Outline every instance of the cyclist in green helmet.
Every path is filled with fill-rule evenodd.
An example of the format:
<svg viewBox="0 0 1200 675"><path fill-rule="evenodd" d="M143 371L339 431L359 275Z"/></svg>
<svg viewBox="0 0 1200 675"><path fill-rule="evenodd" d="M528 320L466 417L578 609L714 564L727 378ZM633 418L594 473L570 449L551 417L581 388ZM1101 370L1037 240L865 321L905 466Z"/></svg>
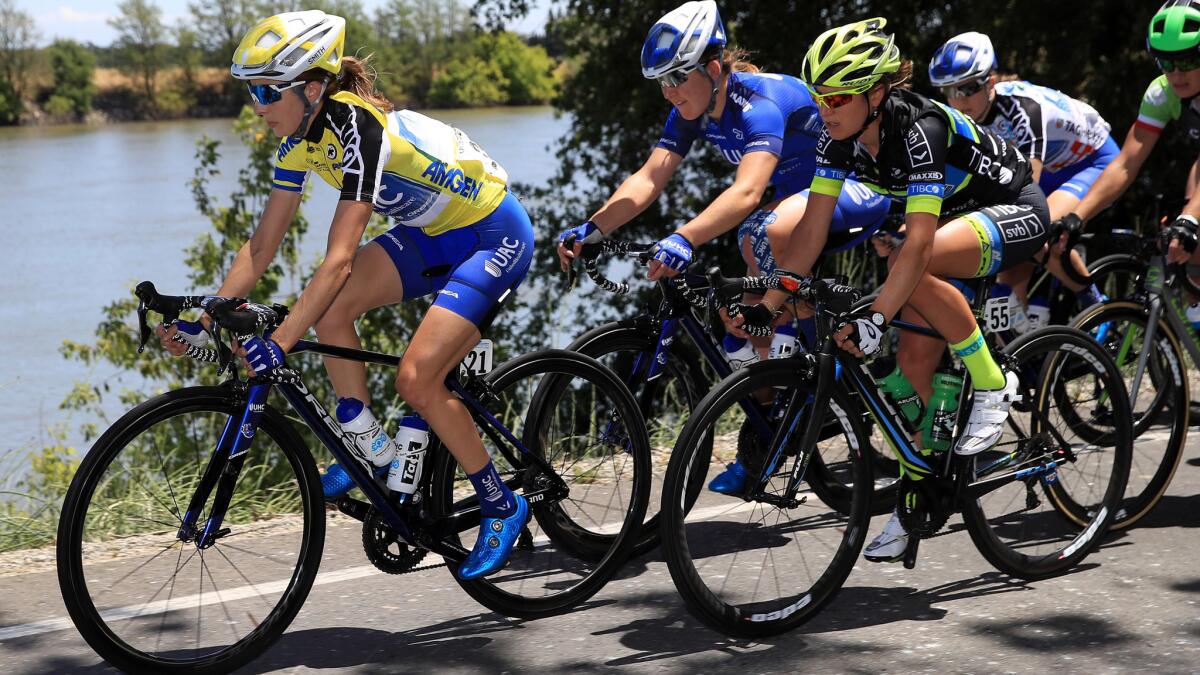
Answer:
<svg viewBox="0 0 1200 675"><path fill-rule="evenodd" d="M1080 227L1113 202L1132 184L1167 126L1176 121L1193 143L1200 141L1200 0L1168 0L1153 16L1148 27L1147 46L1162 74L1151 82L1142 99L1137 119L1129 130L1119 155L1109 164L1074 212L1063 218L1062 222L1069 227ZM1188 263L1191 276L1200 276L1200 256L1196 255L1197 232L1200 216L1200 156L1189 172L1184 192L1188 202L1176 220L1164 231L1163 238L1171 241L1166 255L1170 263ZM1189 310L1189 317L1200 319L1200 307L1193 305Z"/></svg>
<svg viewBox="0 0 1200 675"><path fill-rule="evenodd" d="M979 127L965 114L904 88L912 64L902 59L882 17L834 28L820 35L807 53L800 73L819 103L825 130L817 146L817 166L807 210L779 260L776 275L807 276L824 244L836 200L848 175L889 198L904 212L907 238L889 257L889 275L872 305L851 315L835 337L842 348L861 357L877 352L889 321L894 317L936 328L965 363L975 391L971 414L953 452L970 456L992 447L1002 434L1011 403L1017 398L1017 376L1002 371L988 350L966 298L948 280L990 276L1027 260L1045 243L1050 219L1046 198L1033 179L1030 164L1013 145ZM924 401L931 397L933 376L947 342L904 331L897 358L903 372ZM909 537L895 514L864 554L869 561L895 561L902 558ZM767 324L787 299L783 291L770 291L758 305L742 308L747 324Z"/></svg>

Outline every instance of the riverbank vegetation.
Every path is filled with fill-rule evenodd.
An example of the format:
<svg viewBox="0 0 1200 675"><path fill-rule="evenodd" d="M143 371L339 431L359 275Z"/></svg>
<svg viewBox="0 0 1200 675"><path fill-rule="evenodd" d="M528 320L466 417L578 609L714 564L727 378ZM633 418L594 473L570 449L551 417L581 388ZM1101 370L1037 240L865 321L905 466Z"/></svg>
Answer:
<svg viewBox="0 0 1200 675"><path fill-rule="evenodd" d="M247 100L244 88L228 76L228 62L240 38L257 19L281 10L280 5L250 0L201 0L189 3L190 19L173 26L165 24L162 9L152 0L123 0L110 24L119 37L108 47L59 39L42 48L32 15L17 8L14 0L0 0L0 125L193 117L235 116ZM372 55L381 90L399 107L461 107L544 104L555 97L567 67L547 51L547 38L528 39L502 30L487 30L476 24L472 4L467 0L392 0L369 13L359 0L332 0L305 4L305 8L320 8L347 18L347 50L360 56Z"/></svg>

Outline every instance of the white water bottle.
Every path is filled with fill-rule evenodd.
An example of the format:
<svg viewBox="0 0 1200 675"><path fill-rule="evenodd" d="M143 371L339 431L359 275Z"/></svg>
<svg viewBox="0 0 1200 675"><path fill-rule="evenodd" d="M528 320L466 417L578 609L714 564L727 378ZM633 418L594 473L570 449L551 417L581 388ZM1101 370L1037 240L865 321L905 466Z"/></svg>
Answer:
<svg viewBox="0 0 1200 675"><path fill-rule="evenodd" d="M363 402L355 398L341 398L337 406L336 413L341 429L352 438L361 456L367 459L375 466L380 467L388 465L392 460L396 451L395 446L383 428Z"/></svg>
<svg viewBox="0 0 1200 675"><path fill-rule="evenodd" d="M768 359L786 358L790 356L796 351L797 344L797 330L790 322L776 327L774 336L771 344Z"/></svg>
<svg viewBox="0 0 1200 675"><path fill-rule="evenodd" d="M405 416L401 421L396 436L397 451L390 468L387 483L388 489L405 494L412 494L416 491L422 475L423 463L430 437L428 424L417 414Z"/></svg>
<svg viewBox="0 0 1200 675"><path fill-rule="evenodd" d="M727 333L723 340L723 349L732 369L736 371L759 360L759 354L752 344L747 339L738 337Z"/></svg>

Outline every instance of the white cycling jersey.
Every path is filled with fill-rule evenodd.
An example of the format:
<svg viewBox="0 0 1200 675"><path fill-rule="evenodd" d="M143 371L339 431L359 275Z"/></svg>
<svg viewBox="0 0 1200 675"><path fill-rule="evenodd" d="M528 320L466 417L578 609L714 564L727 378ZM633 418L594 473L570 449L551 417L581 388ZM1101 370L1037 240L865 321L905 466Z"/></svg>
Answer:
<svg viewBox="0 0 1200 675"><path fill-rule="evenodd" d="M1111 127L1093 107L1056 90L1022 81L999 82L995 88L995 100L982 125L1014 145L1027 157L1041 161L1044 171L1057 172L1084 160L1105 143L1110 134Z"/></svg>

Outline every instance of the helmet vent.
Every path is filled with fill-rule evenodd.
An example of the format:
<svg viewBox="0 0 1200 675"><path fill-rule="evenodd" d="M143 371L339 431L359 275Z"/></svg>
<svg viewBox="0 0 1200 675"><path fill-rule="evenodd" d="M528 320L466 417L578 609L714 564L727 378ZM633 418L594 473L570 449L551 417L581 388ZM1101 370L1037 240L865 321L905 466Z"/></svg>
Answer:
<svg viewBox="0 0 1200 675"><path fill-rule="evenodd" d="M1194 33L1200 30L1200 20L1190 17L1184 20L1183 31L1185 33Z"/></svg>
<svg viewBox="0 0 1200 675"><path fill-rule="evenodd" d="M1164 32L1165 28L1165 19L1160 19L1153 22L1151 28L1151 33L1156 33L1160 34Z"/></svg>
<svg viewBox="0 0 1200 675"><path fill-rule="evenodd" d="M269 48L281 41L282 37L277 33L273 31L268 31L261 36L255 43L255 47L265 49Z"/></svg>

